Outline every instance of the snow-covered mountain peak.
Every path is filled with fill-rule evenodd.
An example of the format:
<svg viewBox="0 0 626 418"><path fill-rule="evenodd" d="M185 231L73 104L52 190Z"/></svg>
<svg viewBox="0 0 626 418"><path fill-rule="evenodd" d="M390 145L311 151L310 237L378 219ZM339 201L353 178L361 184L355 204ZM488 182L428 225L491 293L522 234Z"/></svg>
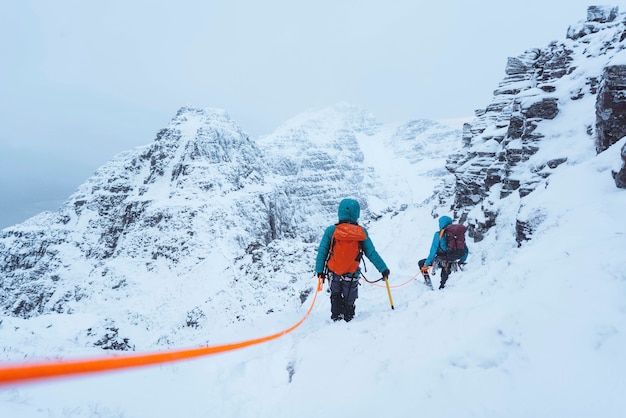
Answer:
<svg viewBox="0 0 626 418"><path fill-rule="evenodd" d="M167 127L159 132L153 145L154 149L167 149L173 158L180 163L194 161L197 165L202 159L207 164L216 164L228 162L237 158L245 158L244 164L251 162L250 152L257 153L252 142L239 125L235 123L225 111L220 109L203 109L183 107L177 113ZM171 152L176 148L177 152Z"/></svg>
<svg viewBox="0 0 626 418"><path fill-rule="evenodd" d="M371 136L380 131L382 124L376 120L370 112L353 105L344 102L318 110L309 110L298 115L285 122L270 135L265 136L259 139L260 144L271 142L287 146L301 145L303 140L314 146L320 147L340 145L332 143L339 132L349 132L360 133ZM295 145L290 139L297 138Z"/></svg>
<svg viewBox="0 0 626 418"><path fill-rule="evenodd" d="M169 124L167 129L180 131L181 137L191 140L195 138L202 139L214 139L221 135L227 135L236 138L246 138L247 136L238 125L233 121L225 110L214 108L203 108L181 107ZM158 141L163 138L157 138Z"/></svg>

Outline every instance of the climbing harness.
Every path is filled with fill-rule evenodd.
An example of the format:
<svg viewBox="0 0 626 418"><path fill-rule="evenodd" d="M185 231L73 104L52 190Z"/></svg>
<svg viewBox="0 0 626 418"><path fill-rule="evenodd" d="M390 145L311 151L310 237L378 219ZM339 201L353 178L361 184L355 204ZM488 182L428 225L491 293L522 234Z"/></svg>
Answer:
<svg viewBox="0 0 626 418"><path fill-rule="evenodd" d="M431 274L435 276L438 269L449 268L451 272L464 271L463 264L459 261L447 261L438 257L436 257L432 265Z"/></svg>

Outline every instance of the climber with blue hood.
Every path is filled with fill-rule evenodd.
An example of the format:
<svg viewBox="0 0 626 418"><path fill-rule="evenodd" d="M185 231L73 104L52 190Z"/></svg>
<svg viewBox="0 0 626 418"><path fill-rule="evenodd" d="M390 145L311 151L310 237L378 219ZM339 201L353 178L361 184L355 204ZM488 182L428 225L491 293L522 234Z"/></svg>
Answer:
<svg viewBox="0 0 626 418"><path fill-rule="evenodd" d="M374 247L366 229L358 224L360 213L360 206L357 200L350 199L343 199L340 203L338 209L338 223L327 227L318 248L316 260L316 272L319 280L323 283L325 278L330 279L331 320L338 321L343 319L347 322L353 319L355 312L355 302L358 297L358 286L361 273L360 262L363 254L369 259L386 280L389 275L389 269Z"/></svg>
<svg viewBox="0 0 626 418"><path fill-rule="evenodd" d="M424 276L427 284L432 287L428 274L430 266L437 266L441 267L441 280L439 289L443 289L452 270L456 262L456 266L465 264L469 251L465 241L465 233L468 228L461 224L453 224L451 217L443 215L439 219L439 231L435 232L431 245L430 252L427 258L418 261L418 265Z"/></svg>

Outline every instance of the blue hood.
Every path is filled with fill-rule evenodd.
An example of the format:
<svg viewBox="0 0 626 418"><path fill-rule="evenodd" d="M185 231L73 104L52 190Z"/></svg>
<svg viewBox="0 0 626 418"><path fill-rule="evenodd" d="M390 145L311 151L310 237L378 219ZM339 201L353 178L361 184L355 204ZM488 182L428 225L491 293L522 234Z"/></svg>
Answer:
<svg viewBox="0 0 626 418"><path fill-rule="evenodd" d="M452 224L452 220L450 217L446 216L441 216L439 219L439 228L442 229L451 224Z"/></svg>
<svg viewBox="0 0 626 418"><path fill-rule="evenodd" d="M338 209L338 221L345 221L357 223L360 215L360 206L357 200L350 199L343 199L340 203Z"/></svg>

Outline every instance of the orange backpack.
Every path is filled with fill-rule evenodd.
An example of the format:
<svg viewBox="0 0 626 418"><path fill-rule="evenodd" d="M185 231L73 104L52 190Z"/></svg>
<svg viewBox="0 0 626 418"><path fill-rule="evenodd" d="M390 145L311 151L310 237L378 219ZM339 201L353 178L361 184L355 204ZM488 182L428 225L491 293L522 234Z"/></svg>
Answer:
<svg viewBox="0 0 626 418"><path fill-rule="evenodd" d="M356 224L346 223L337 224L331 240L330 253L327 265L328 269L338 275L353 274L357 272L362 255L362 243L367 237L364 228Z"/></svg>

